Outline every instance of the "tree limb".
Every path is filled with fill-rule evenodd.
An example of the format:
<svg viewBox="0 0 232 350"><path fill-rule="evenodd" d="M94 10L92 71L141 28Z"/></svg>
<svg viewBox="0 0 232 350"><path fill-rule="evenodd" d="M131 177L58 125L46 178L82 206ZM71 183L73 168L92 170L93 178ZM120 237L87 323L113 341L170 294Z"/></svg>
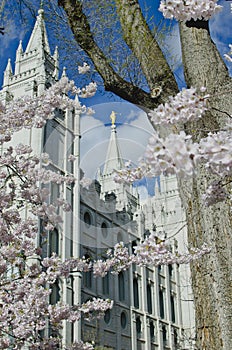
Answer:
<svg viewBox="0 0 232 350"><path fill-rule="evenodd" d="M124 35L124 39L129 47L137 58L140 63L143 72L145 76L151 92L158 87L162 87L162 93L165 99L169 96L178 93L178 88L173 73L170 68L158 44L150 30L143 15L139 4L137 0L117 0L115 1L121 25Z"/></svg>
<svg viewBox="0 0 232 350"><path fill-rule="evenodd" d="M69 0L59 0L58 5L63 7L67 15L70 27L74 35L75 39L83 50L84 50L93 62L96 69L103 79L104 85L106 91L111 91L122 98L140 107L145 110L153 109L165 100L163 94L152 98L150 94L125 80L117 74L109 63L108 59L96 43L91 32L90 26L87 18L83 12L81 1ZM169 85L169 93L174 94L177 90L176 83L174 82L171 89ZM165 85L162 89L166 89ZM169 81L171 80L169 76Z"/></svg>

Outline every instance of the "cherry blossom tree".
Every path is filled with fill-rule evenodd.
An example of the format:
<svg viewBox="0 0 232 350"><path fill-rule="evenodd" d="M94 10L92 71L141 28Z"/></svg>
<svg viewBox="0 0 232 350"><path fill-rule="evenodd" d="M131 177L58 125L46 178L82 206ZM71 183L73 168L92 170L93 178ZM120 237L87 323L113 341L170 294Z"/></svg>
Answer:
<svg viewBox="0 0 232 350"><path fill-rule="evenodd" d="M196 311L197 349L217 350L230 348L232 339L231 313L231 219L231 139L232 83L227 68L211 38L208 21L220 8L217 0L197 1L180 0L160 1L160 9L167 18L175 18L179 24L185 79L188 88L179 92L175 78L143 15L138 0L115 0L114 5L126 45L138 61L147 83L146 90L119 74L97 42L91 29L93 21L84 1L59 0L58 5L63 7L76 41L88 55L103 80L105 88L146 110L149 118L156 131L149 141L146 152L137 169L131 168L130 164L116 176L118 181L132 181L144 175L174 174L178 176L183 203L186 210L191 251L183 256L171 255L164 241L158 245L153 235L142 243L131 257L122 242L109 252L106 261L87 262L83 259L64 262L54 255L41 261L39 247L34 244L34 238L38 228L34 217L42 219L45 231L61 221L54 205L46 201L48 193L40 186L48 181L61 182L71 181L75 179L58 177L40 166L48 161L47 154L38 159L25 145L18 145L14 150L10 145L1 158L2 205L1 212L2 257L1 266L2 283L1 288L2 349L9 348L11 342L18 349L27 342L32 349L52 349L57 347L60 337L43 338L40 333L49 326L58 331L62 320L78 321L81 312L88 316L112 306L110 302L94 300L89 304L72 308L65 305L49 305L48 298L52 285L58 277L65 278L71 270L86 271L93 268L95 275L103 276L108 272L116 273L129 267L131 263L160 265L176 262L189 262L209 252L209 245L212 251L191 265ZM12 132L23 127L42 127L47 119L51 117L54 108L81 108L68 99L59 98L60 94L55 89L65 91L67 82L61 88L56 86L48 90L48 99L25 99L1 108L1 141L3 145L10 141ZM81 91L68 84L68 89L85 97L96 92L96 84L92 83ZM92 344L72 344L71 349L91 349ZM23 219L20 213L25 209L30 210L32 217ZM89 71L88 63L79 68L79 74ZM39 294L41 303L38 311L34 302ZM68 206L61 198L59 204L68 210ZM226 57L230 62L231 57L228 53Z"/></svg>
<svg viewBox="0 0 232 350"><path fill-rule="evenodd" d="M160 9L165 17L177 20L179 28L184 72L187 89L175 98L178 88L174 75L162 51L145 18L139 0L116 0L111 3L117 16L117 22L113 21L112 26L120 26L125 46L135 57L147 83L145 88L140 84L136 84L136 74L133 80L130 75L122 76L117 66L111 64L110 53L101 45L93 31L95 18L85 1L59 0L58 3L64 10L75 39L81 48L86 52L103 81L105 89L113 92L122 98L139 106L146 111L149 119L158 133L154 134L149 142L145 156L137 170L125 169L124 180L128 180L128 173L131 178L140 177L145 173L155 174L163 172L177 174L183 203L187 216L189 243L194 246L201 245L205 242L212 247L211 253L197 263L192 265L192 282L196 312L197 348L210 350L227 349L231 348L232 332L231 316L232 312L231 294L231 253L232 249L231 234L231 123L232 100L231 98L232 84L226 65L211 38L208 20L218 12L223 2L214 0L201 1L181 0L160 1ZM198 109L191 109L191 99L198 99ZM105 1L97 1L96 6L104 8ZM189 98L186 107L181 99ZM201 87L206 88L206 95L202 95ZM159 124L165 120L165 128ZM121 57L125 60L122 52Z"/></svg>

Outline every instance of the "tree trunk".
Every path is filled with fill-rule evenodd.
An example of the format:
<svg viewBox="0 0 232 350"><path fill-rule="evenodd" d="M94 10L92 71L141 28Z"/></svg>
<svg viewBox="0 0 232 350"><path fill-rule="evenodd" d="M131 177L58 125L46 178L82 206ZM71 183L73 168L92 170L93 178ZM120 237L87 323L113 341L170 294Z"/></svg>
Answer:
<svg viewBox="0 0 232 350"><path fill-rule="evenodd" d="M216 179L216 175L206 174L206 171L202 165L198 170L197 176L193 179L191 193L188 186L180 179L180 188L187 212L189 245L198 246L205 242L212 247L211 253L191 265L192 281L196 314L197 350L230 350L232 342L232 269L231 265L232 257L232 247L231 236L232 232L231 221L231 201L226 201L207 208L203 204L202 196L209 184ZM209 35L208 28L199 21L180 25L180 31L186 83L190 86L205 86L212 97L209 101L209 111L200 123L186 125L187 132L192 134L197 141L209 131L213 131L222 128L232 111L232 102L231 93L232 85L227 69Z"/></svg>

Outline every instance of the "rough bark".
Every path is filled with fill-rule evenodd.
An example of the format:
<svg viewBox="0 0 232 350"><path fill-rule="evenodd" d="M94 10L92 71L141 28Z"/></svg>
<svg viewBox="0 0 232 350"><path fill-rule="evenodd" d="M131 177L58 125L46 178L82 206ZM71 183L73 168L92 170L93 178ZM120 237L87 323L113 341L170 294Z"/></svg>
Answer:
<svg viewBox="0 0 232 350"><path fill-rule="evenodd" d="M161 87L164 93L165 97L173 95L174 89L177 93L177 85L173 74L159 46L151 32L142 14L139 4L137 0L116 0L115 3L124 35L124 39L129 47L135 55L140 63L143 72L145 76L151 91L157 88Z"/></svg>
<svg viewBox="0 0 232 350"><path fill-rule="evenodd" d="M232 247L231 236L232 232L231 221L231 209L229 201L217 204L209 208L205 208L202 198L204 192L209 183L215 180L216 176L207 174L204 167L199 167L197 176L193 179L191 192L190 186L185 184L180 180L182 195L187 211L189 243L198 246L206 241L212 248L211 254L191 266L192 280L196 312L197 350L227 350L231 349L232 331L232 270L231 266L232 256ZM210 110L200 123L186 125L186 130L193 135L194 139L198 141L206 132L223 128L228 117L227 115L232 113L232 103L231 94L232 84L226 67L209 35L209 31L205 23L203 29L200 23L194 23L180 24L180 31L186 83L190 86L207 86L207 92L212 95L209 105Z"/></svg>
<svg viewBox="0 0 232 350"><path fill-rule="evenodd" d="M83 12L81 1L69 0L61 0L57 3L63 7L67 15L70 27L74 35L75 39L83 50L86 52L93 62L96 69L103 79L105 90L113 92L124 99L146 110L152 109L154 108L166 100L167 96L174 95L177 91L177 85L172 73L165 60L164 56L161 57L162 53L154 39L151 44L151 34L148 42L149 46L153 43L153 53L151 47L149 48L150 58L158 67L162 63L162 69L159 69L159 74L157 74L157 68L147 72L146 78L156 73L156 79L152 82L151 87L158 87L161 83L161 77L163 78L162 85L162 93L156 97L151 97L151 94L145 91L123 79L117 74L109 63L109 61L102 51L98 46L93 37L87 18ZM140 26L144 24L144 19L140 15L138 20L140 20ZM134 40L139 40L138 46L140 45L141 35ZM131 6L130 1L127 1L127 8ZM156 59L157 54L159 58L159 64L157 64ZM145 66L145 61L148 59L143 58L143 66ZM163 67L165 67L165 71L161 74ZM137 7L133 9L137 13ZM125 0L123 5L126 5Z"/></svg>

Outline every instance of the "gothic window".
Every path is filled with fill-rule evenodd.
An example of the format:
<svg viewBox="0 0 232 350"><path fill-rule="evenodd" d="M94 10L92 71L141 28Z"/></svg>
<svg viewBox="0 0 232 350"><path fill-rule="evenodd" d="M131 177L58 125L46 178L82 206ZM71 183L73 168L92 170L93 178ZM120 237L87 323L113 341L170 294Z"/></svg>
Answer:
<svg viewBox="0 0 232 350"><path fill-rule="evenodd" d="M51 286L50 302L51 305L54 305L60 300L59 287L58 281L57 281L52 285Z"/></svg>
<svg viewBox="0 0 232 350"><path fill-rule="evenodd" d="M44 152L48 153L52 162L61 169L63 169L64 165L64 152L65 134L65 128L54 119L52 120L48 120L45 126L44 131Z"/></svg>
<svg viewBox="0 0 232 350"><path fill-rule="evenodd" d="M163 320L164 316L164 299L163 292L160 288L159 293L159 304L160 312L160 316Z"/></svg>
<svg viewBox="0 0 232 350"><path fill-rule="evenodd" d="M126 328L127 322L127 316L125 312L123 311L121 314L120 320L121 322L121 326L124 330Z"/></svg>
<svg viewBox="0 0 232 350"><path fill-rule="evenodd" d="M111 313L109 309L105 312L104 319L105 323L109 324L111 319Z"/></svg>
<svg viewBox="0 0 232 350"><path fill-rule="evenodd" d="M36 81L34 81L33 86L33 93L34 97L37 97L38 95L38 85Z"/></svg>
<svg viewBox="0 0 232 350"><path fill-rule="evenodd" d="M103 222L101 226L102 237L103 236L105 239L107 236L107 226L105 222Z"/></svg>
<svg viewBox="0 0 232 350"><path fill-rule="evenodd" d="M167 346L167 331L165 326L162 326L162 333L163 345L164 347Z"/></svg>
<svg viewBox="0 0 232 350"><path fill-rule="evenodd" d="M59 252L59 236L58 231L55 227L53 230L49 232L49 254L51 257L52 253L56 253L58 256Z"/></svg>
<svg viewBox="0 0 232 350"><path fill-rule="evenodd" d="M133 288L134 302L134 306L135 308L139 308L139 291L138 280L139 279L135 278L133 280Z"/></svg>
<svg viewBox="0 0 232 350"><path fill-rule="evenodd" d="M88 272L83 272L83 283L84 287L91 289L92 287L92 272L90 271L86 271ZM84 256L86 260L90 260L91 258L89 254L85 254L85 256Z"/></svg>
<svg viewBox="0 0 232 350"><path fill-rule="evenodd" d="M155 330L154 323L151 321L149 325L150 325L150 339L151 341L155 341Z"/></svg>
<svg viewBox="0 0 232 350"><path fill-rule="evenodd" d="M108 272L102 279L102 288L103 294L107 294L108 296L109 292L109 279L110 277Z"/></svg>
<svg viewBox="0 0 232 350"><path fill-rule="evenodd" d="M84 215L84 221L87 227L89 227L91 224L91 217L89 213L90 212L85 212Z"/></svg>
<svg viewBox="0 0 232 350"><path fill-rule="evenodd" d="M152 314L152 289L151 284L147 283L147 309L148 313Z"/></svg>
<svg viewBox="0 0 232 350"><path fill-rule="evenodd" d="M171 295L170 298L171 315L171 320L174 324L176 320L175 313L175 299L173 295Z"/></svg>
<svg viewBox="0 0 232 350"><path fill-rule="evenodd" d="M178 348L178 336L177 331L178 330L174 329L174 335L173 333L174 341L174 350L177 350Z"/></svg>
<svg viewBox="0 0 232 350"><path fill-rule="evenodd" d="M118 285L119 299L120 301L124 301L125 297L125 282L124 273L122 272L121 271L118 275Z"/></svg>
<svg viewBox="0 0 232 350"><path fill-rule="evenodd" d="M53 203L57 200L58 197L59 199L60 193L60 189L59 185L55 183L51 183L50 192L50 202Z"/></svg>
<svg viewBox="0 0 232 350"><path fill-rule="evenodd" d="M137 316L136 321L136 329L137 337L140 337L141 336L142 328L142 324L139 316L138 318Z"/></svg>
<svg viewBox="0 0 232 350"><path fill-rule="evenodd" d="M171 279L173 275L173 269L172 265L168 265L169 277Z"/></svg>
<svg viewBox="0 0 232 350"><path fill-rule="evenodd" d="M117 237L117 241L118 243L123 241L123 237L121 232L118 232Z"/></svg>

